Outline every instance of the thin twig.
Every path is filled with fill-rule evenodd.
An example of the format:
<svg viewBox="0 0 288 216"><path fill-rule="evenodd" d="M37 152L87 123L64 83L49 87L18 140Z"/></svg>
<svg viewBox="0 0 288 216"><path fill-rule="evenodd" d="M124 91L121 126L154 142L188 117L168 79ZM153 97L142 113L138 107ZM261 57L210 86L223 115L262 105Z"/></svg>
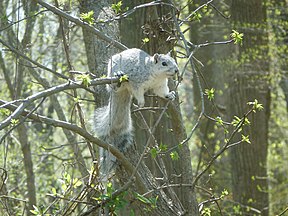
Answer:
<svg viewBox="0 0 288 216"><path fill-rule="evenodd" d="M70 82L56 86L47 89L30 96L25 99L23 99L22 103L18 106L17 110L16 110L8 117L4 120L5 121L0 122L0 130L8 126L9 125L11 120L13 119L17 119L21 113L28 106L34 101L44 97L47 97L65 90L72 89L80 88L84 88L86 86L82 85L81 81L80 81L72 83ZM120 78L113 77L111 78L101 78L93 80L91 82L88 86L93 86L97 85L113 83L117 82ZM8 102L4 105L7 106Z"/></svg>
<svg viewBox="0 0 288 216"><path fill-rule="evenodd" d="M231 135L225 144L212 158L208 163L204 169L196 176L192 184L193 184L194 188L197 183L197 182L204 173L211 167L213 163L223 152L227 150L227 149L231 143L232 140L236 134L241 128L244 125L245 121L245 120L250 113L252 113L253 109L251 109L245 114L244 115L240 122L236 125L234 130L233 131Z"/></svg>
<svg viewBox="0 0 288 216"><path fill-rule="evenodd" d="M11 46L0 38L0 43L2 44L6 47L11 51L24 59L39 67L40 68L41 68L48 71L57 76L63 79L69 80L69 78L68 77L53 70L35 61L27 56L17 49Z"/></svg>
<svg viewBox="0 0 288 216"><path fill-rule="evenodd" d="M103 33L99 30L93 26L88 24L88 23L81 20L77 17L70 15L69 14L50 4L41 0L34 0L37 2L41 5L46 8L50 11L82 27L85 28L93 33L101 39L109 43L117 48L121 50L123 50L127 49L127 47L118 41L117 41L113 39L107 35Z"/></svg>
<svg viewBox="0 0 288 216"><path fill-rule="evenodd" d="M74 124L68 122L57 120L43 116L37 114L31 113L33 114L29 115L29 119L31 119L37 122L44 123L48 125L51 125L55 127L58 127L69 130L81 136L92 143L93 143L105 149L106 150L110 149L109 150L119 161L127 171L130 175L134 172L135 168L117 148L110 144L106 143L103 141L99 139L82 128ZM17 106L13 105L8 105L10 106L6 106L6 108L14 112L19 109ZM141 184L141 182L138 174L133 175L136 177L136 184ZM28 115L29 111L24 111L18 114L20 115L20 114L24 116ZM0 100L0 104L6 103L6 101Z"/></svg>

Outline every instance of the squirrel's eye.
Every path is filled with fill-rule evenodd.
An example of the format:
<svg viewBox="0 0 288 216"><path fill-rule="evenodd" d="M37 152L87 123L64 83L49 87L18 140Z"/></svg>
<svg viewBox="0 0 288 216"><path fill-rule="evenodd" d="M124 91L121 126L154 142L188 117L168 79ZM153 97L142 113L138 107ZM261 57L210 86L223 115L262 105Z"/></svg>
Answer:
<svg viewBox="0 0 288 216"><path fill-rule="evenodd" d="M168 66L166 62L162 62L163 67L164 66Z"/></svg>

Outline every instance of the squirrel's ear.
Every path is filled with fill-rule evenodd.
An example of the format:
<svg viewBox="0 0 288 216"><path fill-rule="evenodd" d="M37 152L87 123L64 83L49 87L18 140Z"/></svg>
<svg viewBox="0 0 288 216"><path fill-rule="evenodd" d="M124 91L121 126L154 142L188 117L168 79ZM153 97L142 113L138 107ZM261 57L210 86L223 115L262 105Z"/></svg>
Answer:
<svg viewBox="0 0 288 216"><path fill-rule="evenodd" d="M157 53L155 53L153 57L155 65L157 62L158 64L159 58L159 54Z"/></svg>
<svg viewBox="0 0 288 216"><path fill-rule="evenodd" d="M171 57L172 51L171 49L166 55L167 55Z"/></svg>

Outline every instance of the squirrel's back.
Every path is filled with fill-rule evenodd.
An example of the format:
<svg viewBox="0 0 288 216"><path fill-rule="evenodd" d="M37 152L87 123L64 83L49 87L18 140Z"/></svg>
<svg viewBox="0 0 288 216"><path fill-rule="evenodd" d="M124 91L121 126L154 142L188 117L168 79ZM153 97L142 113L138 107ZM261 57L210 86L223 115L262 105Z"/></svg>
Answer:
<svg viewBox="0 0 288 216"><path fill-rule="evenodd" d="M149 77L151 73L151 57L149 54L142 50L136 48L132 48L112 56L108 63L108 77L112 77L116 75L120 72L121 72L126 75L128 75L130 82L135 82L140 83L149 79ZM145 71L145 73L142 72Z"/></svg>

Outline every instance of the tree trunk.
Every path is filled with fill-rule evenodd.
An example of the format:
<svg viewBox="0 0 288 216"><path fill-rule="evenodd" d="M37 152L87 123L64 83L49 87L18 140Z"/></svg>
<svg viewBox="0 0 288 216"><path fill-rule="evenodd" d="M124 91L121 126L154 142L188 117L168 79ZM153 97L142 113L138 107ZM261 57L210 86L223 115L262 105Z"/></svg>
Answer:
<svg viewBox="0 0 288 216"><path fill-rule="evenodd" d="M192 183L192 171L190 150L186 144L181 148L176 148L186 137L186 135L180 110L179 101L177 101L169 104L168 109L157 126L149 145L149 149L162 145L166 145L168 149L175 147L179 155L179 160L172 161L170 157L170 152L164 155L158 156L154 159L148 154L145 163L149 168L154 177L159 177L163 178L161 184L173 184L188 185ZM143 49L151 55L157 53L166 53L173 49L175 41L166 39L170 38L174 38L173 27L174 29L173 19L171 19L172 13L171 8L163 6L152 6L139 9L127 19L120 20L120 28L121 42L130 47L137 47ZM150 135L147 124L151 131L163 110L154 111L148 110L146 111L136 112L133 118L134 122L137 151L141 154ZM172 199L178 199L187 215L198 215L198 207L192 187L183 187L170 188L166 190ZM145 97L146 103L146 107L165 107L167 102L158 98ZM151 1L137 1L125 0L123 8L128 7L131 9L137 5L144 4ZM173 90L176 86L171 82L169 87ZM149 43L144 43L143 38L149 38ZM144 122L142 116L143 116L147 123ZM169 18L165 21L164 17ZM165 215L164 211L161 215Z"/></svg>
<svg viewBox="0 0 288 216"><path fill-rule="evenodd" d="M272 98L271 107L273 107L273 112L271 112L269 138L270 142L269 151L269 173L273 173L271 179L269 182L269 194L270 206L269 211L270 215L277 215L283 207L288 203L288 199L286 191L282 189L287 179L286 173L288 173L287 161L288 157L288 140L284 138L282 130L283 131L287 132L288 108L288 66L287 55L284 53L288 53L288 27L287 23L288 17L288 1L284 0L272 0L269 9L269 37L271 38L270 43L271 62L272 62L270 67L273 72L273 80L277 80L272 85ZM286 102L286 111L283 106Z"/></svg>
<svg viewBox="0 0 288 216"><path fill-rule="evenodd" d="M240 117L248 110L247 102L257 100L264 106L264 111L253 113L250 119L251 125L240 133L250 136L251 145L243 143L234 148L230 151L232 171L232 181L233 197L235 201L240 203L243 213L250 215L258 214L249 207L257 209L261 215L268 215L268 208L269 204L268 200L267 161L268 133L268 123L270 111L269 71L269 67L268 50L267 45L268 41L266 21L266 9L265 5L262 1L254 0L233 0L231 7L232 20L234 23L234 29L244 33L243 46L236 46L235 53L236 58L233 62L233 71L231 71L231 80L229 88L230 97L228 98L229 114L231 120L235 114ZM241 140L240 134L236 139Z"/></svg>

